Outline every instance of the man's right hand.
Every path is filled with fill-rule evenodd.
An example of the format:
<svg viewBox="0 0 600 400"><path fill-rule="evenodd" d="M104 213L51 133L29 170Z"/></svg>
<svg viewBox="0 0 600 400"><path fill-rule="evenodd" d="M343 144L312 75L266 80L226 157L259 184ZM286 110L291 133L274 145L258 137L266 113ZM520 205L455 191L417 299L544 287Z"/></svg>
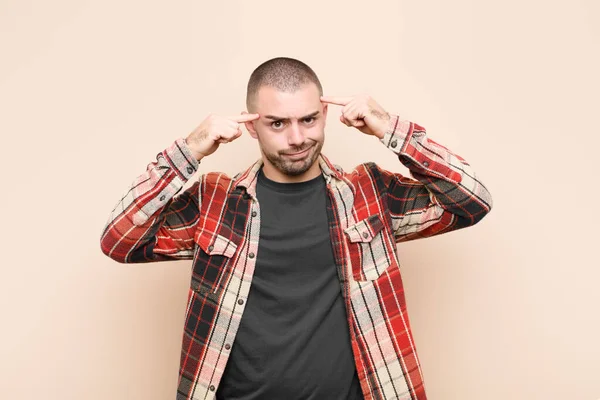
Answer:
<svg viewBox="0 0 600 400"><path fill-rule="evenodd" d="M224 117L212 114L207 117L186 139L187 144L195 158L199 161L204 157L209 155L215 152L220 144L230 142L236 139L242 135L241 125L246 122L254 121L259 118L259 114L252 114L244 113L243 115L231 117Z"/></svg>

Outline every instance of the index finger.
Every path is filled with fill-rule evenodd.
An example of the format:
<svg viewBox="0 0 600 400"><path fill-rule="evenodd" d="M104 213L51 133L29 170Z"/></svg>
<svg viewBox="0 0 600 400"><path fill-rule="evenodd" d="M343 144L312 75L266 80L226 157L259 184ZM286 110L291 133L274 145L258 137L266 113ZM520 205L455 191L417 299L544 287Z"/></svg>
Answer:
<svg viewBox="0 0 600 400"><path fill-rule="evenodd" d="M321 96L321 101L325 103L328 103L337 105L344 106L351 102L351 100L354 98L350 97L346 97L330 96Z"/></svg>
<svg viewBox="0 0 600 400"><path fill-rule="evenodd" d="M255 120L259 118L259 114L245 114L237 116L227 118L230 119L235 122L240 123L249 122Z"/></svg>

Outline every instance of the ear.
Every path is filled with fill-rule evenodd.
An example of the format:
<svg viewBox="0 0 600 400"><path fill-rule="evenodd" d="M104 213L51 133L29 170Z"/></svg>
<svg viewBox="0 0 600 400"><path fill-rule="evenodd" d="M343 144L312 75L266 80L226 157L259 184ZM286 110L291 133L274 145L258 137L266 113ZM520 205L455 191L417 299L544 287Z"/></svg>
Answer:
<svg viewBox="0 0 600 400"><path fill-rule="evenodd" d="M323 102L323 106L322 115L323 113L324 127L325 125L327 120L328 104L324 104Z"/></svg>
<svg viewBox="0 0 600 400"><path fill-rule="evenodd" d="M246 122L244 123L246 128L251 136L256 139L258 138L258 135L254 126L254 122L256 121L249 121L251 122ZM250 114L248 112L244 111L242 111L242 115Z"/></svg>

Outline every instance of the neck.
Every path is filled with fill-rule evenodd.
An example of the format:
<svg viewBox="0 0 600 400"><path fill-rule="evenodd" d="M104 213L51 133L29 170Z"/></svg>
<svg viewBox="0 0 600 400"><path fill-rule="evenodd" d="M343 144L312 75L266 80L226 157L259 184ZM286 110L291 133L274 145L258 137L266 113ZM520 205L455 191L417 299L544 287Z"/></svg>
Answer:
<svg viewBox="0 0 600 400"><path fill-rule="evenodd" d="M276 168L267 160L263 157L263 172L266 177L271 180L276 182L285 183L295 183L307 181L317 177L321 174L321 168L317 159L310 168L302 174L293 176L283 173Z"/></svg>

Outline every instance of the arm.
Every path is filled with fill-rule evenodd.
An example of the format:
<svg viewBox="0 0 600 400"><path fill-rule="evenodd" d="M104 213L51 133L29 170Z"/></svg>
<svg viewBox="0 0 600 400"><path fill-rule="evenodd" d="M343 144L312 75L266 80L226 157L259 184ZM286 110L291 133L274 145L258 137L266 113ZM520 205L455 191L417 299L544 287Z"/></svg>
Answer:
<svg viewBox="0 0 600 400"><path fill-rule="evenodd" d="M184 140L179 138L167 149L158 154L156 161L149 164L145 172L137 178L111 212L101 238L101 248L104 254L119 262L128 263L159 261L174 259L192 259L194 245L193 238L198 219L199 207L199 183L197 182L188 189L179 195L175 196L195 172L199 163L192 155Z"/></svg>
<svg viewBox="0 0 600 400"><path fill-rule="evenodd" d="M387 193L387 201L397 242L427 237L471 226L480 221L492 209L492 199L490 193L478 178L469 164L462 158L445 147L428 138L424 128L411 122L402 120L397 116L391 116L388 128L380 141L399 157L400 162L408 168L413 179L375 167L381 177Z"/></svg>
<svg viewBox="0 0 600 400"><path fill-rule="evenodd" d="M104 254L117 261L124 263L131 263L193 258L194 244L194 236L199 218L202 191L201 180L179 195L175 196L195 172L201 160L215 152L220 144L230 142L242 136L241 124L256 120L259 115L244 113L244 115L231 117L223 117L211 114L184 139L178 139L167 149L157 155L156 161L149 164L145 173L137 178L112 211L101 237L101 247Z"/></svg>

